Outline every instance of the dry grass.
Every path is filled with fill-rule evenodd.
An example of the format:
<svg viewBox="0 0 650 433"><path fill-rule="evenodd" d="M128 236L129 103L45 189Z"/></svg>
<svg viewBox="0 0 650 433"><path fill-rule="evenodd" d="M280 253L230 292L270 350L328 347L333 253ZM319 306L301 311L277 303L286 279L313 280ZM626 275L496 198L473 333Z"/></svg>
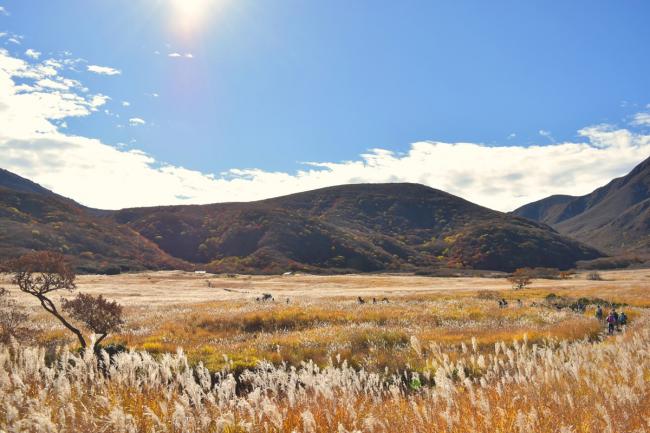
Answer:
<svg viewBox="0 0 650 433"><path fill-rule="evenodd" d="M602 272L604 280L535 281L530 289L513 293L506 281L494 279L447 279L391 276L211 278L210 288L201 276L177 273L81 278L80 290L116 298L127 305L127 329L110 340L137 350L114 357L109 376L102 374L90 355L82 359L64 350L56 354L38 348L0 346L0 429L15 431L196 432L369 432L512 432L650 432L650 363L648 356L650 337L649 297L650 271ZM544 300L551 293L571 299L586 297L626 303L631 324L622 335L599 342L602 325L593 318L593 308L582 314L557 309ZM33 306L40 343L49 348L73 341ZM277 302L260 304L253 299L264 291L274 293ZM373 304L370 297L388 297L391 302ZM499 308L496 299L509 299L508 308ZM357 305L356 296L364 296L369 303Z"/></svg>
<svg viewBox="0 0 650 433"><path fill-rule="evenodd" d="M396 300L389 304L356 305L355 300L330 300L322 299L291 304L277 303L263 304L226 301L169 309L165 313L141 311L133 315L129 332L114 337L112 341L156 353L172 352L182 346L192 362L202 361L210 370L218 370L233 361L241 368L254 366L261 358L278 364L284 360L295 366L309 359L324 367L335 356L343 357L354 367L377 371L387 368L394 372L408 365L415 369L423 367L410 349L410 339L415 335L427 348L430 342L440 343L451 356L461 350L460 344L474 335L480 347L491 347L499 340L521 340L526 333L530 341L541 343L547 339L577 339L598 334L601 327L590 315L584 316L543 306L513 306L503 309L494 301L467 297L461 301L416 299Z"/></svg>
<svg viewBox="0 0 650 433"><path fill-rule="evenodd" d="M49 366L43 349L0 346L0 427L10 431L131 432L422 432L647 432L650 428L650 325L646 312L636 320L636 329L602 343L580 342L541 346L528 343L496 344L491 352L484 354L470 345L453 361L433 343L428 356L420 355L428 368L422 374L384 375L351 368L345 363L334 362L322 369L308 362L297 368L279 367L263 364L236 379L226 372L212 377L201 365L191 370L182 352L156 360L146 353L124 353L114 358L107 373L103 373L90 353L81 358L65 351ZM417 339L412 339L412 350L418 354L422 349Z"/></svg>

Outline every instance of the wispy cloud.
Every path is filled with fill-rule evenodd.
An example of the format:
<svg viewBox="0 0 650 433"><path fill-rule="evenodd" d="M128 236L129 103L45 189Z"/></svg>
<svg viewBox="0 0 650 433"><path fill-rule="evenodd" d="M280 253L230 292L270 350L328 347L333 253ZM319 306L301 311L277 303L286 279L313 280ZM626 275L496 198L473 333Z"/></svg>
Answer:
<svg viewBox="0 0 650 433"><path fill-rule="evenodd" d="M556 143L556 141L552 135L550 131L542 129L541 128L538 132L540 136L547 138L551 143Z"/></svg>
<svg viewBox="0 0 650 433"><path fill-rule="evenodd" d="M168 57L175 58L179 58L183 57L186 58L191 59L194 57L192 53L188 53L182 54L177 52L173 52L168 54Z"/></svg>
<svg viewBox="0 0 650 433"><path fill-rule="evenodd" d="M5 7L4 6L0 6L0 15L8 16L9 14L9 13Z"/></svg>
<svg viewBox="0 0 650 433"><path fill-rule="evenodd" d="M25 51L25 55L30 58L36 60L40 57L42 53L33 49L30 48Z"/></svg>
<svg viewBox="0 0 650 433"><path fill-rule="evenodd" d="M122 101L121 105L124 107L129 107L131 105L129 101Z"/></svg>
<svg viewBox="0 0 650 433"><path fill-rule="evenodd" d="M636 113L633 117L631 124L635 126L650 126L650 113L646 112L639 112L641 113Z"/></svg>
<svg viewBox="0 0 650 433"><path fill-rule="evenodd" d="M143 119L138 117L134 117L129 119L129 124L132 126L139 126L147 124L145 123L147 122Z"/></svg>
<svg viewBox="0 0 650 433"><path fill-rule="evenodd" d="M109 75L107 76L120 75L121 71L117 69L111 67L95 65L88 65L87 68L88 71L94 73L102 75Z"/></svg>
<svg viewBox="0 0 650 433"><path fill-rule="evenodd" d="M259 199L338 184L371 182L416 182L447 191L488 207L505 210L554 194L585 194L613 178L624 174L650 154L650 136L624 128L603 125L589 126L578 131L579 140L534 146L487 146L477 143L426 141L414 142L406 153L395 153L385 149L373 149L349 161L322 161L303 164L297 171L269 171L261 169L233 169L217 174L210 174L162 162L137 149L109 145L97 139L64 133L62 125L69 117L89 116L108 100L108 96L83 92L81 83L63 90L33 85L23 88L25 79L75 83L62 75L62 62L30 63L0 50L0 166L43 184L59 193L91 206L106 208L182 203L203 203Z"/></svg>

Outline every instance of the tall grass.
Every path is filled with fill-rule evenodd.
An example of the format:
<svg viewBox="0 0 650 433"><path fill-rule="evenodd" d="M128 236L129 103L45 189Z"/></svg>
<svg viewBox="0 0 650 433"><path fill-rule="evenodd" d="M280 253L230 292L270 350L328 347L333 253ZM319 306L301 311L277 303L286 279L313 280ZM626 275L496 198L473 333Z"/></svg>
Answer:
<svg viewBox="0 0 650 433"><path fill-rule="evenodd" d="M322 368L310 361L294 366L264 363L236 377L226 370L213 375L201 364L193 367L181 350L174 354L163 354L156 358L147 352L129 351L109 359L105 353L100 364L90 352L78 355L64 349L55 356L38 347L26 347L16 344L0 346L0 428L8 432L183 432L302 432L306 433L355 432L451 432L518 432L579 433L650 432L650 319L643 311L624 334L595 343L586 340L534 343L525 340L511 343L497 342L489 352L481 351L476 340L466 342L454 360L436 343L424 344L416 337L409 338L409 350L427 367L423 371L388 374L352 368L346 362L334 359Z"/></svg>
<svg viewBox="0 0 650 433"><path fill-rule="evenodd" d="M439 343L453 359L460 348L460 344L471 336L475 337L481 350L489 349L500 340L522 339L526 333L530 342L541 342L550 338L573 340L596 335L602 327L593 318L593 314L578 315L568 310L558 311L547 306L518 306L516 302L508 308L499 308L496 301L468 297L462 300L421 298L393 299L390 304L357 305L354 299L325 299L266 304L225 301L164 310L130 311L128 331L113 338L113 342L159 354L175 351L177 347L184 347L192 365L200 361L213 372L225 367L224 354L234 361L239 369L254 367L261 358L277 364L284 362L297 366L308 358L323 368L335 355L340 355L356 368L363 368L369 371L400 370L407 364L414 369L424 369L423 360L414 356L409 344L411 336L417 337L427 351L430 343Z"/></svg>

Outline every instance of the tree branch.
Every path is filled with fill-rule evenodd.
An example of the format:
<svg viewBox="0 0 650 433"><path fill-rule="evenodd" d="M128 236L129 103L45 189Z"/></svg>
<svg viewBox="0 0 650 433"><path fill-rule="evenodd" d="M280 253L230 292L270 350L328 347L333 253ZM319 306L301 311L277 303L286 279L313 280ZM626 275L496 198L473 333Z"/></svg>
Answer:
<svg viewBox="0 0 650 433"><path fill-rule="evenodd" d="M79 341L82 348L85 349L87 345L82 333L75 327L71 324L59 313L54 304L51 300L44 296L39 294L40 295L36 295L44 309L53 315L68 329L76 335Z"/></svg>
<svg viewBox="0 0 650 433"><path fill-rule="evenodd" d="M97 352L100 346L101 341L102 341L106 338L108 334L106 333L102 334L101 335L96 341L93 347L93 349L96 353Z"/></svg>

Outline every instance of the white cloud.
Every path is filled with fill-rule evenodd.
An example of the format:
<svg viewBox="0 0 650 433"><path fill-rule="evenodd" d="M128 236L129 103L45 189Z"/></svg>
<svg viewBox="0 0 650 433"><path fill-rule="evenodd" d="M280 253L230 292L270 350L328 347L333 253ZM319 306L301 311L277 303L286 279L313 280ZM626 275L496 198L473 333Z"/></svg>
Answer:
<svg viewBox="0 0 650 433"><path fill-rule="evenodd" d="M550 131L541 129L538 132L540 136L547 138L551 143L555 143L556 141L552 135Z"/></svg>
<svg viewBox="0 0 650 433"><path fill-rule="evenodd" d="M129 101L122 101L122 103L121 103L123 107L129 107L131 105Z"/></svg>
<svg viewBox="0 0 650 433"><path fill-rule="evenodd" d="M111 76L116 75L120 75L121 71L117 69L109 67L104 66L92 65L88 65L87 67L87 71L102 75L107 75Z"/></svg>
<svg viewBox="0 0 650 433"><path fill-rule="evenodd" d="M194 57L192 53L188 53L182 54L178 52L173 52L168 54L168 57L175 58L182 58L180 57L188 58L190 59Z"/></svg>
<svg viewBox="0 0 650 433"><path fill-rule="evenodd" d="M132 126L138 126L146 124L145 120L141 118L135 117L129 119L129 124Z"/></svg>
<svg viewBox="0 0 650 433"><path fill-rule="evenodd" d="M4 6L0 6L0 15L3 15L8 16L9 14L9 13Z"/></svg>
<svg viewBox="0 0 650 433"><path fill-rule="evenodd" d="M35 60L36 60L40 57L42 53L30 48L25 51L25 55Z"/></svg>
<svg viewBox="0 0 650 433"><path fill-rule="evenodd" d="M66 90L70 89L68 85L60 81L55 81L51 79L47 78L43 78L45 79L37 80L36 85L42 88L54 89L59 90Z"/></svg>
<svg viewBox="0 0 650 433"><path fill-rule="evenodd" d="M88 116L109 98L104 95L89 95L80 91L78 86L65 89L33 87L23 89L15 82L26 77L36 80L66 80L54 64L30 64L0 49L0 166L31 179L89 206L108 208L183 203L204 203L239 200L252 200L339 184L369 182L417 182L447 191L488 207L505 210L554 194L584 194L625 173L650 154L650 136L609 125L590 126L579 131L581 141L531 146L485 146L480 144L425 141L414 143L406 153L400 154L383 149L373 149L351 161L307 163L297 172L271 172L260 169L233 169L215 176L160 162L139 150L107 145L100 140L63 133L62 126L66 118Z"/></svg>
<svg viewBox="0 0 650 433"><path fill-rule="evenodd" d="M107 101L111 99L111 98L105 95L99 94L95 95L93 95L90 100L90 104L92 111L94 111L99 107L104 105Z"/></svg>
<svg viewBox="0 0 650 433"><path fill-rule="evenodd" d="M631 124L635 126L650 126L650 113L642 112L638 113L636 113L633 117Z"/></svg>

